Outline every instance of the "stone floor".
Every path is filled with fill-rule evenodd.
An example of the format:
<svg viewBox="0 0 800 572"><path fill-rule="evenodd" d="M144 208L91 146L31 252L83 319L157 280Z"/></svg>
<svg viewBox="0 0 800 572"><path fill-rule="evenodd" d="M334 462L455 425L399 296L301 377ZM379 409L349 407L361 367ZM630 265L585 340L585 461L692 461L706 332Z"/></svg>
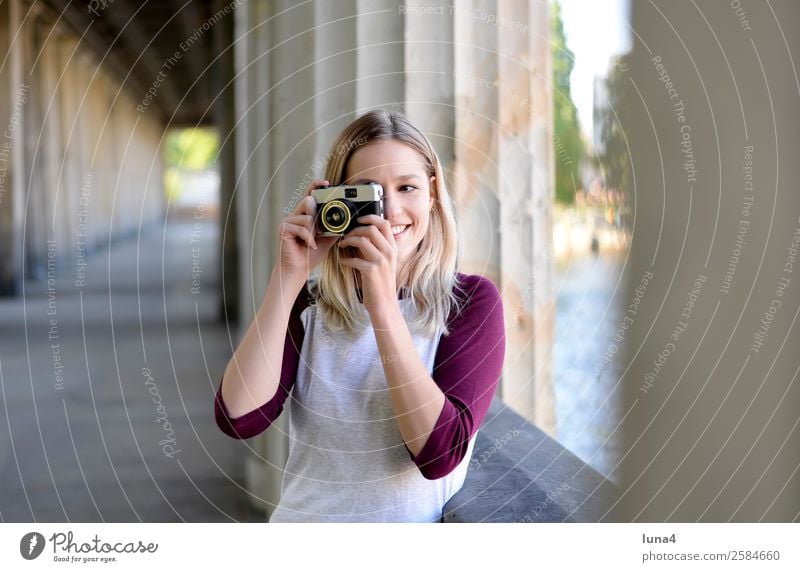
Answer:
<svg viewBox="0 0 800 572"><path fill-rule="evenodd" d="M76 288L78 252L54 258L56 279L26 282L24 295L0 299L0 520L7 522L169 522L264 521L264 515L251 509L243 484L243 465L248 444L230 439L218 430L213 419L213 396L231 352L233 332L219 317L216 223L202 216L171 221L86 256L86 284Z"/></svg>

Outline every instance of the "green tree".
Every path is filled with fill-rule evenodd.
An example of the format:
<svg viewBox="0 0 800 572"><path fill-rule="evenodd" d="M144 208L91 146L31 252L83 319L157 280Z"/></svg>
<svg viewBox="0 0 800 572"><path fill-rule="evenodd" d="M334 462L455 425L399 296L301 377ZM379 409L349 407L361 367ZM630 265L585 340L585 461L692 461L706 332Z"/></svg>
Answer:
<svg viewBox="0 0 800 572"><path fill-rule="evenodd" d="M212 128L189 128L185 129L174 129L168 132L165 142L165 155L164 188L169 200L177 200L183 190L181 183L180 171L198 171L210 168L216 160L219 150L219 137L217 131Z"/></svg>
<svg viewBox="0 0 800 572"><path fill-rule="evenodd" d="M628 77L629 64L627 56L619 56L612 64L611 69L605 81L608 100L599 110L597 125L602 146L602 152L599 157L599 165L606 187L625 193L630 190L631 180L630 157L627 140L623 128L629 110L630 84Z"/></svg>
<svg viewBox="0 0 800 572"><path fill-rule="evenodd" d="M572 100L570 90L570 78L574 65L574 55L567 45L561 14L561 8L559 2L552 2L551 7L551 33L553 101L554 109L553 139L556 164L556 201L569 204L574 202L576 190L580 187L579 169L584 155L584 145L580 132L580 127L576 108Z"/></svg>
<svg viewBox="0 0 800 572"><path fill-rule="evenodd" d="M172 130L167 134L166 143L166 162L168 167L173 167L185 170L203 170L208 168L215 162L219 147L219 138L217 132L212 128L191 128Z"/></svg>

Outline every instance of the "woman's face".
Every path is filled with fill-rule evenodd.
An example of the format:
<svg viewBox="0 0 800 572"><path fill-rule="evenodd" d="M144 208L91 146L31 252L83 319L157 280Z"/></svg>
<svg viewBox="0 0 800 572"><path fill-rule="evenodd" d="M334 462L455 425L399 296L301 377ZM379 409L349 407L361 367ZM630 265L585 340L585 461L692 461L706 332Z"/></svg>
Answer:
<svg viewBox="0 0 800 572"><path fill-rule="evenodd" d="M399 141L390 139L372 142L356 151L350 158L345 176L345 184L379 183L384 188L384 216L390 222L397 247L397 267L399 272L410 259L427 231L432 203L431 188L435 178L427 175L425 158L411 147Z"/></svg>

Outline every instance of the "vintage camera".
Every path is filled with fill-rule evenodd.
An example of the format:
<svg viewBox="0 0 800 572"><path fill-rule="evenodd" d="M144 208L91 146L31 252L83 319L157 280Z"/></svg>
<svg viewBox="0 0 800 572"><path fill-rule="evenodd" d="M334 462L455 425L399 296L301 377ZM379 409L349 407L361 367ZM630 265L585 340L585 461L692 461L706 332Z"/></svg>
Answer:
<svg viewBox="0 0 800 572"><path fill-rule="evenodd" d="M373 183L360 185L346 185L318 188L311 193L317 204L316 220L317 236L342 236L357 227L365 225L356 221L359 217L374 214L384 217L384 206L383 187L378 184Z"/></svg>

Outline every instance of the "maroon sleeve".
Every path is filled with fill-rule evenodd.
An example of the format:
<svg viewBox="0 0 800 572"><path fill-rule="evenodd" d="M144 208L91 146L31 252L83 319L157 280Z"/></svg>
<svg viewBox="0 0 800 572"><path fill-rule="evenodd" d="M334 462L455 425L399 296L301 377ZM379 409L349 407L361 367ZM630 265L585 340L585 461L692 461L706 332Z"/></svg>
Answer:
<svg viewBox="0 0 800 572"><path fill-rule="evenodd" d="M437 350L432 377L445 395L444 406L431 434L417 457L409 453L425 478L431 480L441 478L452 472L465 456L469 442L483 422L493 397L502 371L505 351L505 333L502 301L496 286L485 277L459 274L460 289L465 293L460 296L465 302L461 312L449 321L450 334L441 337Z"/></svg>
<svg viewBox="0 0 800 572"><path fill-rule="evenodd" d="M266 430L279 416L283 410L284 403L295 382L304 335L304 329L300 316L302 312L309 304L308 288L304 286L295 301L290 316L285 341L279 385L275 396L258 408L239 417L235 418L231 417L222 397L222 379L216 394L214 407L215 419L218 426L225 434L237 439L247 439L255 436Z"/></svg>

